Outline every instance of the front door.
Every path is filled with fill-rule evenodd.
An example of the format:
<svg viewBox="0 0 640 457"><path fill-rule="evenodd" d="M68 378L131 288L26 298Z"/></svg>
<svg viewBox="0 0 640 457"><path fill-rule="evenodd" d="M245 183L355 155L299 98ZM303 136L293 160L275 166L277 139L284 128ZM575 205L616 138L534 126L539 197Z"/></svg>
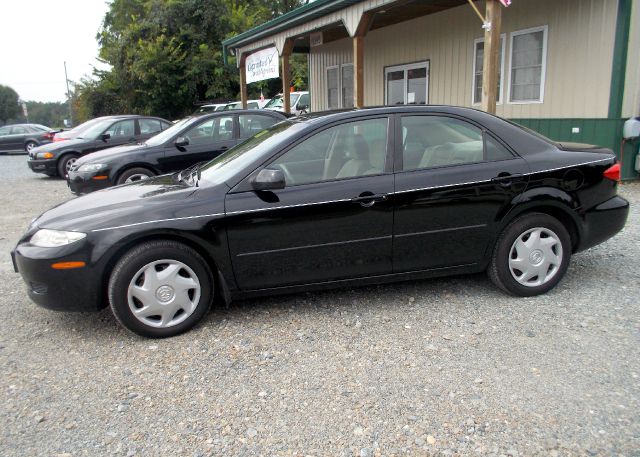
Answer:
<svg viewBox="0 0 640 457"><path fill-rule="evenodd" d="M180 136L187 140L188 144L179 148L169 145L164 157L158 161L162 172L168 172L185 169L197 163L210 160L238 143L237 116L229 114L205 119L183 132Z"/></svg>
<svg viewBox="0 0 640 457"><path fill-rule="evenodd" d="M526 187L526 174L529 170L527 163L515 155L497 139L477 126L458 118L431 115L419 116L400 116L397 140L399 170L396 175L396 202L394 236L394 272L406 272L475 264L482 261L501 217L510 206L510 202Z"/></svg>
<svg viewBox="0 0 640 457"><path fill-rule="evenodd" d="M388 117L379 117L335 125L314 133L289 149L264 167L283 170L286 181L286 188L274 191L231 191L226 197L227 226L229 245L236 281L241 289L249 290L387 274L392 271L392 239L393 211L391 195L393 191L393 177L387 151L392 149L389 143Z"/></svg>

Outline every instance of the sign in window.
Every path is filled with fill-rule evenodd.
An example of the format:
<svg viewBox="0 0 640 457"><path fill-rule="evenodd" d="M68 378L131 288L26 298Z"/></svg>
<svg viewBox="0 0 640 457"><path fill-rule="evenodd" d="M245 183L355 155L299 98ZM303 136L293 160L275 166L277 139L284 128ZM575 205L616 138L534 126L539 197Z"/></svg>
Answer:
<svg viewBox="0 0 640 457"><path fill-rule="evenodd" d="M429 62L423 62L419 63L389 67L385 68L386 105L413 104L426 104L428 99L428 86Z"/></svg>

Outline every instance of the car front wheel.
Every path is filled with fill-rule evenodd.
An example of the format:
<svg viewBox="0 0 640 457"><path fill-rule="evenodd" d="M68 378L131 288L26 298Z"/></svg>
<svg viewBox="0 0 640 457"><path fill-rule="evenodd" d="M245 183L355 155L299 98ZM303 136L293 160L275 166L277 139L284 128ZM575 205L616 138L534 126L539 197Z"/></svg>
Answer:
<svg viewBox="0 0 640 457"><path fill-rule="evenodd" d="M66 154L60 159L59 159L57 167L59 176L63 178L66 178L73 164L77 161L78 157L76 154Z"/></svg>
<svg viewBox="0 0 640 457"><path fill-rule="evenodd" d="M111 308L116 318L124 327L133 332L146 337L161 338L177 335L193 327L205 316L211 305L214 285L211 272L206 262L195 250L183 244L169 240L145 242L133 248L119 260L111 275L108 288L108 295Z"/></svg>
<svg viewBox="0 0 640 457"><path fill-rule="evenodd" d="M154 173L149 170L145 168L137 167L138 168L127 169L118 179L116 184L122 184L134 182L144 180L154 176Z"/></svg>
<svg viewBox="0 0 640 457"><path fill-rule="evenodd" d="M518 296L532 296L545 293L555 287L562 278L567 270L571 254L571 239L563 223L548 215L540 213L530 213L519 217L506 227L499 237L494 249L488 272L490 278L494 284L505 291Z"/></svg>

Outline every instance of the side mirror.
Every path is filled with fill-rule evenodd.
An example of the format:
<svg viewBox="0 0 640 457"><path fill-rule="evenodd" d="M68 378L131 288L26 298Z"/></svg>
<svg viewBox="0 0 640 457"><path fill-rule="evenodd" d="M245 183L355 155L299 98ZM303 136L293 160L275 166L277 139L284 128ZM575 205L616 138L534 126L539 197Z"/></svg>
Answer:
<svg viewBox="0 0 640 457"><path fill-rule="evenodd" d="M184 137L179 137L175 140L174 145L178 148L184 148L184 147L189 145L190 143L188 138Z"/></svg>
<svg viewBox="0 0 640 457"><path fill-rule="evenodd" d="M270 190L285 189L285 179L283 171L279 169L269 169L265 168L260 171L253 179L251 183L254 190Z"/></svg>
<svg viewBox="0 0 640 457"><path fill-rule="evenodd" d="M111 138L111 134L107 133L103 133L100 138L101 138L102 141L105 142Z"/></svg>

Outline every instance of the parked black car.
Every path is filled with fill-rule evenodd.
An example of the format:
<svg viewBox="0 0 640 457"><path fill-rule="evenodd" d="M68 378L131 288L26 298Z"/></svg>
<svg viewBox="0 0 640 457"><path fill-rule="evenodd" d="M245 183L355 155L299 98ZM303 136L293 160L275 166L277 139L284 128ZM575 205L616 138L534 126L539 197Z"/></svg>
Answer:
<svg viewBox="0 0 640 457"><path fill-rule="evenodd" d="M72 164L80 157L86 154L115 146L143 141L173 125L172 123L161 118L132 115L110 117L95 124L75 138L65 141L53 143L45 146L32 149L29 153L28 165L32 171L52 176L58 175L62 177L66 176Z"/></svg>
<svg viewBox="0 0 640 457"><path fill-rule="evenodd" d="M29 152L34 148L40 145L51 143L56 131L40 124L14 124L0 127L0 152L23 150Z"/></svg>
<svg viewBox="0 0 640 457"><path fill-rule="evenodd" d="M198 168L128 184L68 201L44 213L32 223L14 250L15 265L27 284L29 297L46 308L65 310L97 310L109 304L119 322L134 332L151 337L166 337L188 330L204 316L214 299L225 303L234 298L484 271L502 290L525 297L547 292L561 280L572 254L600 243L622 230L630 205L616 193L620 170L612 151L585 145L559 144L482 111L446 106L416 106L367 109L294 118L277 124Z"/></svg>
<svg viewBox="0 0 640 457"><path fill-rule="evenodd" d="M210 160L224 151L247 139L256 133L284 119L284 115L273 112L261 112L243 111L209 113L185 118L161 133L140 144L118 147L90 154L76 161L70 169L67 178L71 191L78 194L85 193L111 186L148 178L152 176L185 169L197 163Z"/></svg>

